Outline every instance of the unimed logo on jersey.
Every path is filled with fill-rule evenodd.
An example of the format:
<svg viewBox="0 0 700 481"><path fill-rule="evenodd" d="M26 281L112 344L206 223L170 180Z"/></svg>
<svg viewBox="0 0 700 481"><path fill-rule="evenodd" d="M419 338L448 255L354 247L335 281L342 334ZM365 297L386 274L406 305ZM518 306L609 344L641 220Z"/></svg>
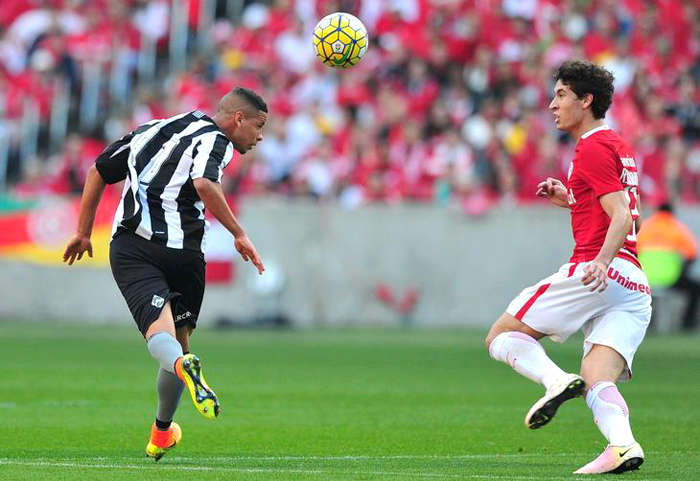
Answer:
<svg viewBox="0 0 700 481"><path fill-rule="evenodd" d="M165 299L157 295L154 295L151 303L154 307L158 308L162 308L164 304Z"/></svg>

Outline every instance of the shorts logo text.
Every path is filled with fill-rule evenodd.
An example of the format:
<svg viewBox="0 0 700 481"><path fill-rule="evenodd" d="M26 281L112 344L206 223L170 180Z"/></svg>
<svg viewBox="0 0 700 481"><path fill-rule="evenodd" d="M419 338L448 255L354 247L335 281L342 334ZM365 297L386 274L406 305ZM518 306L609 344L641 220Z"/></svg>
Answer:
<svg viewBox="0 0 700 481"><path fill-rule="evenodd" d="M174 322L178 323L177 322L183 321L193 316L193 315L190 311L186 311L185 313L175 316L174 321Z"/></svg>

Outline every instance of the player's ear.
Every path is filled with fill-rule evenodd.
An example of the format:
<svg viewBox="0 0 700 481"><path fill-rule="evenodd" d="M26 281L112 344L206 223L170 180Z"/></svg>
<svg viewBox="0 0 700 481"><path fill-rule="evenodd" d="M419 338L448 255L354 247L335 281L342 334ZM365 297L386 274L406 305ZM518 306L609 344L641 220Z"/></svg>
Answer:
<svg viewBox="0 0 700 481"><path fill-rule="evenodd" d="M244 116L244 115L243 111L239 110L235 112L234 111L233 122L237 127L240 127L242 123Z"/></svg>
<svg viewBox="0 0 700 481"><path fill-rule="evenodd" d="M589 93L588 93L583 97L583 101L582 106L584 109L592 105L594 98L593 94Z"/></svg>

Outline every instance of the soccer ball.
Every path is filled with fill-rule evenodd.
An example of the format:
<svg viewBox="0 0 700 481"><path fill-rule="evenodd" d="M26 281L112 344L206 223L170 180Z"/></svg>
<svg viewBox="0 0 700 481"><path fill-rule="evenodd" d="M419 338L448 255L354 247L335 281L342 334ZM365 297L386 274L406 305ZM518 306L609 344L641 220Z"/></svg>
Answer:
<svg viewBox="0 0 700 481"><path fill-rule="evenodd" d="M313 44L317 57L325 64L334 68L346 68L356 65L364 55L368 47L368 36L366 28L359 19L352 15L342 12L335 12L321 19L314 29L313 36Z"/></svg>

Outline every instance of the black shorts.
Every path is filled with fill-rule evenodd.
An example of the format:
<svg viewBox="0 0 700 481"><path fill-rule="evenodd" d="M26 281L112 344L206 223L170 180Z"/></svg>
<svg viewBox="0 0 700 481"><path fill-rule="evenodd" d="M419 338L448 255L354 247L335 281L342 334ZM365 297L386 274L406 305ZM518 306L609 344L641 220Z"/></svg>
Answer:
<svg viewBox="0 0 700 481"><path fill-rule="evenodd" d="M190 250L168 248L155 244L128 230L117 234L110 244L110 263L113 276L125 300L140 331L144 336L152 323L158 318L165 303L170 301L176 328L188 325L195 327L202 303L205 286L205 261L202 253Z"/></svg>

